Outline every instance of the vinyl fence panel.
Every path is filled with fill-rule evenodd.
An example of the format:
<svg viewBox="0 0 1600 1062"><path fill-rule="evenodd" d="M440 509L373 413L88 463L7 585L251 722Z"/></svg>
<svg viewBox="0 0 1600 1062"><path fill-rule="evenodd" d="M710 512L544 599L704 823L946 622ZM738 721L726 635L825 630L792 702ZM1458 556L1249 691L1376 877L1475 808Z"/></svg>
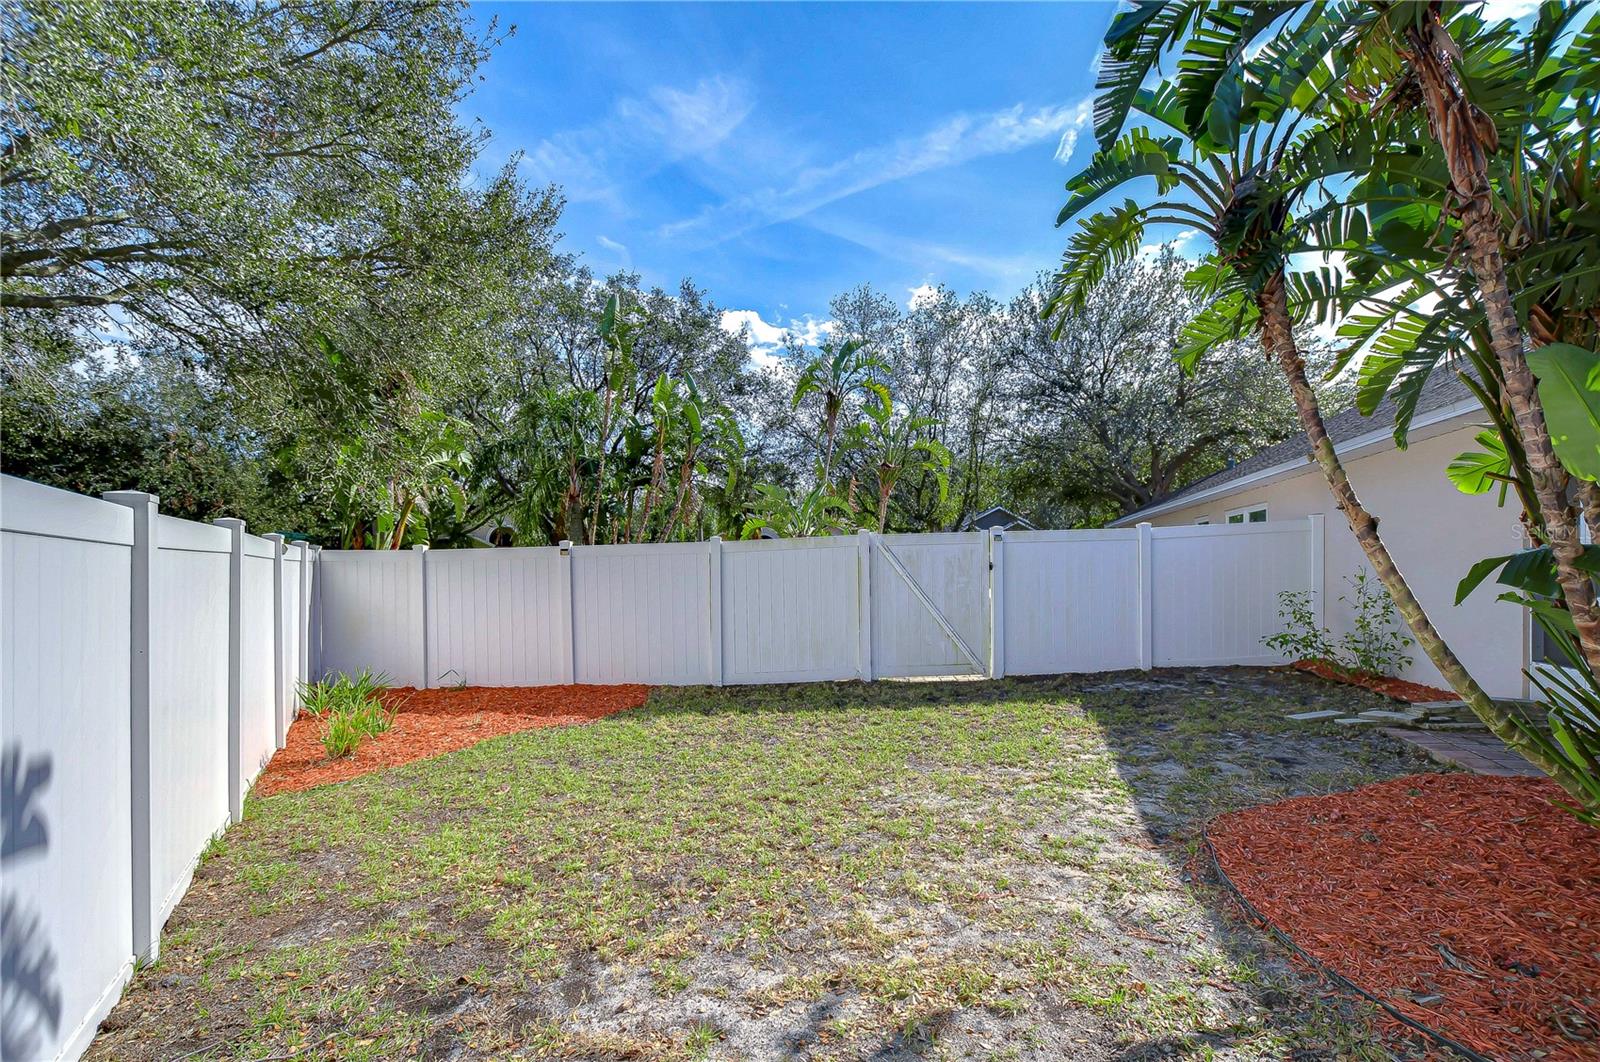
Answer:
<svg viewBox="0 0 1600 1062"><path fill-rule="evenodd" d="M426 686L428 678L425 663L423 561L422 551L323 550L320 554L321 673L355 672L365 668L385 674L393 685Z"/></svg>
<svg viewBox="0 0 1600 1062"><path fill-rule="evenodd" d="M710 553L704 543L571 546L575 681L582 683L636 682L670 684L710 683Z"/></svg>
<svg viewBox="0 0 1600 1062"><path fill-rule="evenodd" d="M275 544L247 533L244 537L241 622L241 691L240 740L241 785L246 791L276 750L274 682L274 669L272 552Z"/></svg>
<svg viewBox="0 0 1600 1062"><path fill-rule="evenodd" d="M156 520L156 550L151 584L150 759L153 922L161 925L187 888L199 853L228 820L227 725L229 638L229 560L232 536L223 528L159 516Z"/></svg>
<svg viewBox="0 0 1600 1062"><path fill-rule="evenodd" d="M732 542L722 543L722 623L724 682L731 684L836 680L856 677L861 672L858 545L850 536L827 538Z"/></svg>
<svg viewBox="0 0 1600 1062"><path fill-rule="evenodd" d="M568 562L557 547L428 551L424 556L429 680L431 684L514 685L545 685L569 681L571 650L567 621L570 606L563 568Z"/></svg>
<svg viewBox="0 0 1600 1062"><path fill-rule="evenodd" d="M5 777L4 853L0 855L0 903L4 909L4 1012L0 1016L0 1052L7 1058L78 1057L132 972L132 884L129 811L130 567L132 520L129 508L0 476L0 758ZM39 964L46 998L31 996L9 980L17 970Z"/></svg>
<svg viewBox="0 0 1600 1062"><path fill-rule="evenodd" d="M1003 538L1004 562L1000 597L1004 614L1004 673L1012 675L1050 674L1131 668L1139 665L1138 564L1137 531L1130 529L1072 531L1007 531Z"/></svg>
<svg viewBox="0 0 1600 1062"><path fill-rule="evenodd" d="M1265 665L1282 663L1282 658L1261 640L1283 628L1278 616L1279 592L1313 590L1309 559L1313 524L1306 520L1250 524L1161 527L1152 529L1152 588L1154 666Z"/></svg>

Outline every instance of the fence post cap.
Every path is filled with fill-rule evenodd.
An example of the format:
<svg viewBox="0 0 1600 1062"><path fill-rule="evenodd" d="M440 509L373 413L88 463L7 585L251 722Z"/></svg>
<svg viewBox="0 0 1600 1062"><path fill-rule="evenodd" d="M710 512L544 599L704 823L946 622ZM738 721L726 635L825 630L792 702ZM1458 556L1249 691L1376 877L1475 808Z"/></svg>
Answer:
<svg viewBox="0 0 1600 1062"><path fill-rule="evenodd" d="M411 550L420 552L426 551L430 548L428 544L419 543L412 545Z"/></svg>
<svg viewBox="0 0 1600 1062"><path fill-rule="evenodd" d="M138 506L144 504L155 506L159 504L159 497L152 493L134 490L105 491L101 494L102 499L118 504L129 506Z"/></svg>
<svg viewBox="0 0 1600 1062"><path fill-rule="evenodd" d="M223 527L234 531L242 533L246 526L246 522L242 518L229 517L215 518L212 523L217 526Z"/></svg>

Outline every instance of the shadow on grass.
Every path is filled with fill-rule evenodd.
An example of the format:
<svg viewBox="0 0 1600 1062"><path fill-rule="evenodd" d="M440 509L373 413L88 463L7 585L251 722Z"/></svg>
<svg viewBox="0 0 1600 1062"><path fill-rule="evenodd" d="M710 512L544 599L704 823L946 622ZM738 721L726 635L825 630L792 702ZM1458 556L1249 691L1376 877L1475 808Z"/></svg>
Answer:
<svg viewBox="0 0 1600 1062"><path fill-rule="evenodd" d="M1233 983L1293 1045L1286 1057L1388 1058L1370 1029L1374 1009L1323 990L1311 975L1292 968L1288 953L1248 923L1197 856L1204 825L1219 814L1295 796L1333 792L1437 767L1377 728L1300 723L1285 718L1292 713L1331 708L1346 714L1389 704L1372 693L1284 669L1217 668L1137 671L983 681L907 681L659 690L635 718L686 713L759 715L795 711L911 711L932 706L990 708L1021 704L1059 706L1064 712L1079 712L1091 724L1130 800L1142 838L1205 913L1204 937L1222 953ZM1153 1059L1228 1049L1256 1032L1199 1031L1134 1038L1113 1057L1120 1060ZM898 1037L880 1057L910 1057L938 1039L936 1028L927 1039ZM1151 939L1150 928L1129 913L1129 939Z"/></svg>

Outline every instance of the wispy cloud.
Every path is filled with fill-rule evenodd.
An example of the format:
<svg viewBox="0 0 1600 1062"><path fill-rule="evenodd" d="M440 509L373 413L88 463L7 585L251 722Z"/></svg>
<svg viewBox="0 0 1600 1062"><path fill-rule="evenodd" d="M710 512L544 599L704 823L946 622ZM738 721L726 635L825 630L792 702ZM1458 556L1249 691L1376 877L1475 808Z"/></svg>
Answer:
<svg viewBox="0 0 1600 1062"><path fill-rule="evenodd" d="M986 114L951 116L923 133L859 150L834 164L804 169L787 184L761 188L710 206L694 216L662 226L659 235L701 245L716 244L764 226L803 217L828 204L895 181L993 155L1011 153L1047 140L1057 140L1056 154L1070 153L1077 132L1092 114L1092 103L1087 100L1078 103L1029 109L1021 104Z"/></svg>
<svg viewBox="0 0 1600 1062"><path fill-rule="evenodd" d="M997 285L1025 283L1040 266L1037 256L1022 254L999 256L957 245L902 236L836 218L814 219L807 222L819 231L862 247L889 260L901 263L919 272L939 273L941 267L955 267L977 273Z"/></svg>
<svg viewBox="0 0 1600 1062"><path fill-rule="evenodd" d="M733 334L744 332L752 361L763 368L772 367L780 361L785 335L793 335L807 346L815 346L829 335L835 324L830 320L821 320L808 316L803 319L791 319L786 327L778 324L766 322L756 310L723 310L719 322L722 329Z"/></svg>
<svg viewBox="0 0 1600 1062"><path fill-rule="evenodd" d="M625 212L621 186L628 180L654 173L672 162L703 154L727 139L747 117L754 103L744 82L719 76L703 79L688 89L657 85L642 96L620 98L605 118L591 126L556 133L535 144L525 155L524 165L534 180L560 184L571 201L606 201L621 212Z"/></svg>
<svg viewBox="0 0 1600 1062"><path fill-rule="evenodd" d="M627 246L602 234L598 234L595 239L599 246L615 255L623 269L632 269L632 256Z"/></svg>

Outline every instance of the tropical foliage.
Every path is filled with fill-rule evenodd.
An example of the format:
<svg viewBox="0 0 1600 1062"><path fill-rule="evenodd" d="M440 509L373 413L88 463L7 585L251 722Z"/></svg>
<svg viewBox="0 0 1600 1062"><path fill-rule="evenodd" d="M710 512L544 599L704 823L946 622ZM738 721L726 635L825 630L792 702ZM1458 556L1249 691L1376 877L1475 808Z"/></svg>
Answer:
<svg viewBox="0 0 1600 1062"><path fill-rule="evenodd" d="M1594 83L1600 76L1600 16L1580 5L1545 3L1526 27L1483 21L1472 4L1153 3L1118 15L1108 33L1095 118L1101 150L1070 186L1063 222L1125 185L1151 185L1153 192L1100 211L1077 227L1057 281L1055 306L1080 306L1089 287L1133 253L1149 224L1189 225L1210 238L1211 252L1188 279L1214 303L1188 328L1183 354L1191 364L1220 342L1255 333L1283 371L1316 458L1375 570L1430 659L1490 726L1583 799L1584 758L1532 738L1519 719L1490 702L1445 644L1399 574L1327 440L1295 335L1312 325L1335 326L1346 346L1332 371L1355 367L1359 406L1369 412L1392 393L1401 445L1423 385L1434 370L1458 373L1482 402L1488 423L1479 450L1456 459L1449 474L1464 490L1516 495L1534 550L1525 558L1478 566L1475 583L1503 564L1502 582L1533 574L1551 599L1521 598L1564 631L1592 670L1600 645L1591 554L1577 539L1577 510L1600 512L1591 475L1600 453L1600 418L1595 417L1595 298L1600 279L1590 135ZM1161 80L1157 67L1167 55L1177 55L1174 76Z"/></svg>

